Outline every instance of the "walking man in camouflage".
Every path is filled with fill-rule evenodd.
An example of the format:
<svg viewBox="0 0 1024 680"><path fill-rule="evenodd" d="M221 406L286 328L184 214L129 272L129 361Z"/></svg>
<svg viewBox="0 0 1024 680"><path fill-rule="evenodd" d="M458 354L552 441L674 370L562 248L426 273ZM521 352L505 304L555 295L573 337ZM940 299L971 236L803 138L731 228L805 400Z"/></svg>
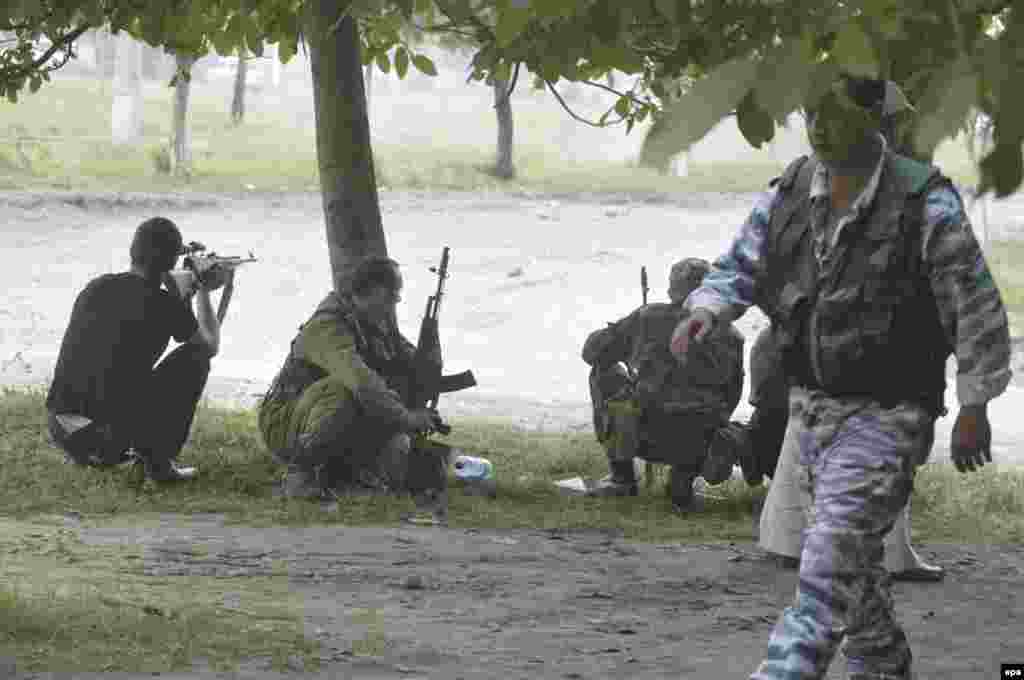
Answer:
<svg viewBox="0 0 1024 680"><path fill-rule="evenodd" d="M595 496L638 495L633 463L634 457L671 465L670 495L676 512L695 510L693 483L700 474L712 485L728 479L733 467L732 458L720 469L706 469L708 447L717 431L725 425L741 398L743 379L743 336L731 326L724 327L684 364L672 357L667 343L680 319L688 314L681 305L689 293L697 287L711 266L704 260L690 257L675 264L670 271L669 303L654 303L643 306L624 318L590 334L583 347L582 357L591 367L590 383L594 414L595 433L608 452L610 473L589 492Z"/></svg>
<svg viewBox="0 0 1024 680"><path fill-rule="evenodd" d="M951 441L952 460L962 473L991 461L987 402L1004 391L1010 377L1010 346L1006 312L956 190L936 169L891 152L879 131L882 117L906 102L894 83L843 76L807 108L808 137L815 155L795 161L757 204L732 245L686 303L693 313L673 332L672 351L683 357L718 324L731 321L756 303L772 318L787 372L793 381L786 446L799 446L799 482L811 499L796 601L782 613L769 642L767 655L752 680L823 678L841 642L852 680L911 679L912 656L905 634L894 619L889 578L883 566L883 539L908 501L916 467L927 457L934 418L944 413L945 361L952 351L958 359L957 394L960 406Z"/></svg>

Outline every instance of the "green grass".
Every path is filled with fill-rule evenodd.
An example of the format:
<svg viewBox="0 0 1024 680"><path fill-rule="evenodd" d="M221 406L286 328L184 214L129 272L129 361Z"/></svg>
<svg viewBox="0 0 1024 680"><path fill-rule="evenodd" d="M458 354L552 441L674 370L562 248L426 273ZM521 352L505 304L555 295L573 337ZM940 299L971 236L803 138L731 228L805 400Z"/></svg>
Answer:
<svg viewBox="0 0 1024 680"><path fill-rule="evenodd" d="M231 521L253 525L361 524L392 525L413 505L406 499L376 498L344 498L336 512L324 513L318 504L275 498L271 488L281 473L259 441L254 412L201 407L181 461L200 465L203 473L197 482L162 489L140 482L128 470L100 471L61 465L62 454L47 441L42 394L7 389L0 403L0 455L5 462L0 471L0 514L25 519L75 510L91 518L133 517L160 512L225 512ZM636 498L596 499L560 496L551 481L577 475L596 477L605 473L605 454L589 433L536 433L481 420L456 421L449 443L466 451L491 458L498 471L498 498L494 500L465 495L454 485L450 501L450 524L455 527L504 528L599 527L622 530L627 538L640 541L723 541L752 539L751 501L764 490L753 491L736 479L709 490L713 497L699 518L673 516L662 490L664 481ZM949 466L928 466L921 471L915 498L915 534L920 541L1019 542L1024 537L1024 471L991 467L965 478Z"/></svg>
<svg viewBox="0 0 1024 680"><path fill-rule="evenodd" d="M28 521L0 518L0 571L4 576L0 592L0 654L17 659L19 670L160 672L190 669L200 661L215 669L228 669L254 656L269 657L273 666L281 668L295 655L314 667L319 661L316 644L305 639L300 603L289 591L285 568L276 576L249 576L243 579L144 575L142 555L138 549L86 546L56 520L43 517Z"/></svg>

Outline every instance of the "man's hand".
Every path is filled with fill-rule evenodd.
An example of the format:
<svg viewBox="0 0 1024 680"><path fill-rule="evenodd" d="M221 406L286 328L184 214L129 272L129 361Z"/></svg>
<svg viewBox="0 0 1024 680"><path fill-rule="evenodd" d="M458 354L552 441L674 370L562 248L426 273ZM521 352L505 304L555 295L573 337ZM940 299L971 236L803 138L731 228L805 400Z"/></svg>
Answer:
<svg viewBox="0 0 1024 680"><path fill-rule="evenodd" d="M986 462L992 462L991 451L991 429L985 405L961 407L954 426L951 439L951 458L958 471L962 473L975 470Z"/></svg>
<svg viewBox="0 0 1024 680"><path fill-rule="evenodd" d="M233 284L234 274L234 268L214 265L206 269L201 270L200 282L204 290L211 292L219 289L229 283Z"/></svg>
<svg viewBox="0 0 1024 680"><path fill-rule="evenodd" d="M409 413L408 429L413 432L420 433L424 433L437 430L444 424L436 410L425 408L411 409Z"/></svg>
<svg viewBox="0 0 1024 680"><path fill-rule="evenodd" d="M168 291L172 293L176 293L181 300L188 301L195 292L197 287L197 281L195 276L191 271L183 269L169 271L164 275L163 282Z"/></svg>
<svg viewBox="0 0 1024 680"><path fill-rule="evenodd" d="M688 317L679 323L673 333L670 343L670 350L677 360L684 361L691 342L701 343L710 332L713 327L715 319L712 313L708 309L699 308L694 310Z"/></svg>

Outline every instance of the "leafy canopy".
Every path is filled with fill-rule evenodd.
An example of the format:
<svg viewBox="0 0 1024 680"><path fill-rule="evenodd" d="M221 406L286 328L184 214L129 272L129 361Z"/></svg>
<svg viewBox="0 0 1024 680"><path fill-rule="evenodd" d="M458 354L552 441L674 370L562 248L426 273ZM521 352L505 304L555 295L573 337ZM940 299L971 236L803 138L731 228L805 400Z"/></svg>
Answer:
<svg viewBox="0 0 1024 680"><path fill-rule="evenodd" d="M410 67L433 76L435 64L417 49L416 33L457 42L474 50L472 78L498 76L514 85L523 66L576 117L557 91L561 81L580 82L614 92L615 103L593 125L634 125L650 116L666 116L658 148L668 157L688 148L721 119L732 114L749 143L758 147L773 138L776 126L818 93L838 69L890 78L900 83L919 110L912 126L912 145L929 153L943 138L960 132L972 110L990 117L996 145L980 162L984 186L1002 196L1015 191L1022 181L1021 145L1024 140L1024 101L1013 84L1024 81L1024 9L1010 0L623 0L339 0L339 9L358 19L365 62L404 78ZM33 92L74 54L75 42L87 29L108 25L114 32L124 30L149 44L199 56L212 49L227 55L242 47L260 55L264 43L277 44L282 62L293 58L303 37L302 0L12 0L0 6L0 94L13 102L26 86ZM600 81L612 70L630 75L630 86L619 90Z"/></svg>

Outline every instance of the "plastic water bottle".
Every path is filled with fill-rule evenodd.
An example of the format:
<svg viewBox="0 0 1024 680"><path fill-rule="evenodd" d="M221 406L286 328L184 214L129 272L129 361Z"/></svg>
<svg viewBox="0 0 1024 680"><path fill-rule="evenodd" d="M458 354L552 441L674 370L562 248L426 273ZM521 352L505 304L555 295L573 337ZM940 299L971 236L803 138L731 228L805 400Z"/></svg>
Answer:
<svg viewBox="0 0 1024 680"><path fill-rule="evenodd" d="M454 459L455 477L464 483L464 488L469 495L485 495L493 497L496 495L496 483L494 477L494 469L492 463L485 458L463 455L459 455Z"/></svg>

